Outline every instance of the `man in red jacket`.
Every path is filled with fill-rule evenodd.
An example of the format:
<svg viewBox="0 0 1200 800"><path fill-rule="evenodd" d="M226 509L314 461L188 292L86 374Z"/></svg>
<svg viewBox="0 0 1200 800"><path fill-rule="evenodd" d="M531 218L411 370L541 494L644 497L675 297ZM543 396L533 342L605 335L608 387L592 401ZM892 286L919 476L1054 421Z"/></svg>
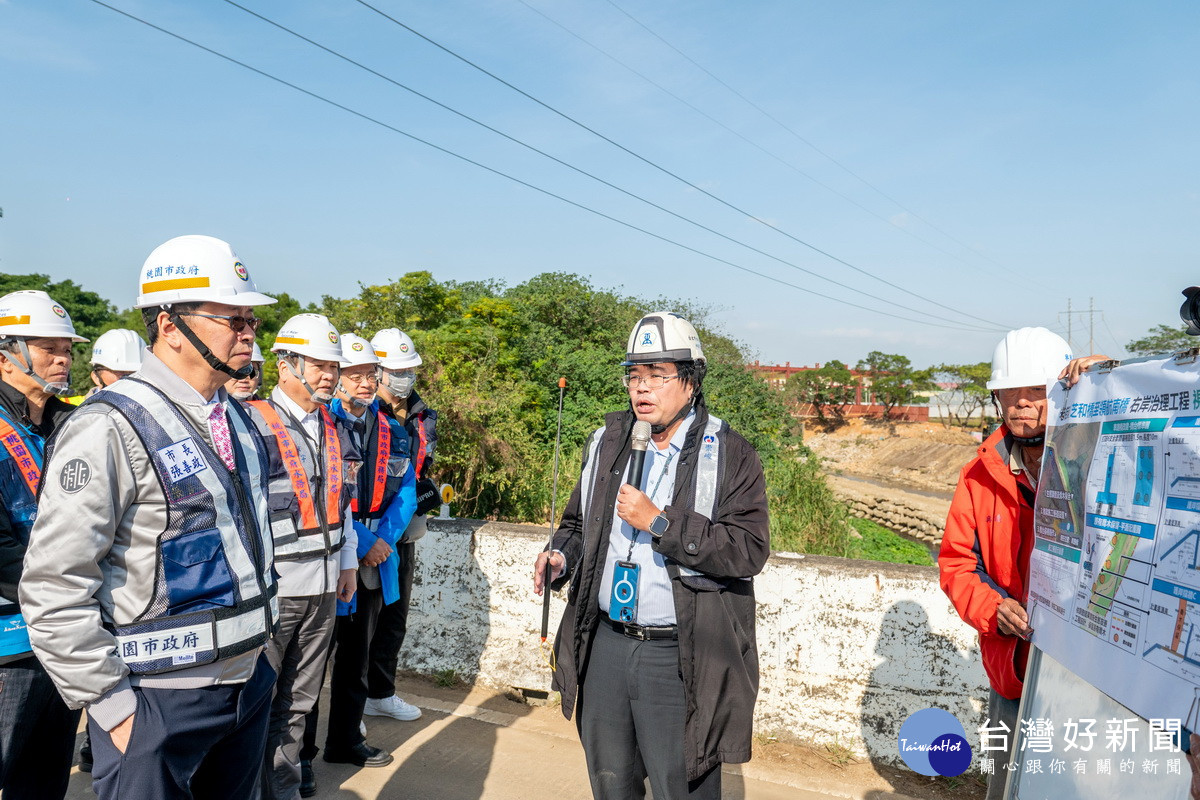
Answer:
<svg viewBox="0 0 1200 800"><path fill-rule="evenodd" d="M979 631L981 654L990 685L987 726L995 728L1002 725L1015 732L1028 652L1029 618L1025 608L1030 552L1033 546L1033 506L1039 477L1047 419L1047 387L1071 361L1070 347L1062 338L1043 328L1025 328L1009 332L995 350L989 388L1004 423L982 444L976 457L963 468L952 502L939 555L940 584L964 620ZM1003 797L1006 771L1001 764L989 778L987 800Z"/></svg>

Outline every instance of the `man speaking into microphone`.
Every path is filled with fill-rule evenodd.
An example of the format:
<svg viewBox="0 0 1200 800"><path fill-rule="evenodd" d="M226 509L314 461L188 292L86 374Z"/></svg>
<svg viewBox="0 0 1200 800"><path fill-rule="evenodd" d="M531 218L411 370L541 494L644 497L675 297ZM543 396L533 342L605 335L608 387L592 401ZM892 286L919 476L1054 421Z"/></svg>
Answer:
<svg viewBox="0 0 1200 800"><path fill-rule="evenodd" d="M540 595L548 565L555 589L570 579L567 607L555 640L554 689L561 691L564 716L576 715L595 798L644 797L647 777L655 798L720 798L720 763L741 763L750 760L753 712L758 685L753 578L762 568L770 552L765 482L760 460L749 442L708 411L701 391L707 363L695 327L673 312L653 312L641 318L631 333L623 366L631 408L610 414L585 445L583 469L550 548L535 561L534 590Z"/></svg>

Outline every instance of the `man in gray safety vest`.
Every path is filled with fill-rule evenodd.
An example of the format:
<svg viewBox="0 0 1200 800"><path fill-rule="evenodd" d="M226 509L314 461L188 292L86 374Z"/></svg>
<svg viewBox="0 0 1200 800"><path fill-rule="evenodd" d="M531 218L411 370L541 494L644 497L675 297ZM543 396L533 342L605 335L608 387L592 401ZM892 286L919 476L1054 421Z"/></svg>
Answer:
<svg viewBox="0 0 1200 800"><path fill-rule="evenodd" d="M239 404L228 402L223 383L248 370L257 320L253 307L275 302L257 291L247 270L227 243L207 236L182 236L156 247L141 268L136 308L141 308L151 346L139 371L90 397L60 428L47 449L39 515L30 536L19 596L34 650L70 708L87 708L94 756L93 785L101 799L250 798L258 791L274 673L261 653L278 622L267 494L267 465L261 439Z"/></svg>
<svg viewBox="0 0 1200 800"><path fill-rule="evenodd" d="M337 600L349 602L357 589L357 538L350 509L354 480L362 459L343 424L327 409L340 373L340 336L325 316L306 312L292 317L282 324L271 350L278 356L279 382L267 400L247 402L246 407L267 444L270 464L270 509L280 590L281 630L266 652L279 677L272 709L266 768L269 776L265 796L277 800L293 800L300 795L304 720L317 702L333 638ZM325 752L325 760L354 763L359 766L381 766L391 761L391 755L360 742L343 752Z"/></svg>
<svg viewBox="0 0 1200 800"><path fill-rule="evenodd" d="M564 715L575 712L595 798L642 798L647 776L655 798L720 798L720 764L750 760L753 713L758 686L753 577L761 571L770 553L766 485L759 456L746 440L707 410L701 389L707 364L695 327L677 314L656 311L643 317L632 330L623 367L631 408L610 414L586 443L583 470L549 549L535 561L534 588L540 594L548 565L556 588L570 579L567 605L555 643L554 688L561 691Z"/></svg>

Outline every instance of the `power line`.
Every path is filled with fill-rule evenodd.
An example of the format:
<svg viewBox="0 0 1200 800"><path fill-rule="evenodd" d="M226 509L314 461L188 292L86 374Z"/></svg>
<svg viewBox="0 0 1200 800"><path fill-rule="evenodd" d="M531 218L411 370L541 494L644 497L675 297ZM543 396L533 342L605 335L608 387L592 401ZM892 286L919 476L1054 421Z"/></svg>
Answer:
<svg viewBox="0 0 1200 800"><path fill-rule="evenodd" d="M976 269L981 267L945 249L860 203L855 199L809 174L791 162L768 149L703 110L588 39L524 0L516 0L521 4L553 25L704 118L816 185L849 203L867 214L941 253Z"/></svg>
<svg viewBox="0 0 1200 800"><path fill-rule="evenodd" d="M865 311L913 323L964 331L982 331L982 328L932 322L928 320L915 319L872 308L816 291L743 266L645 229L563 196L453 151L398 128L390 124L246 63L100 0L90 0L94 3L235 65L366 121L386 129L432 149L579 209L656 239L733 268L818 297Z"/></svg>
<svg viewBox="0 0 1200 800"><path fill-rule="evenodd" d="M421 33L405 23L363 0L354 0L358 3L458 60L489 77L556 115L599 138L636 159L743 216L827 258L897 290L931 304L958 314L964 313L957 309L921 295L872 273L828 252L729 202L661 165L645 157L536 97L446 46ZM987 320L981 320L1002 328L1007 327Z"/></svg>
<svg viewBox="0 0 1200 800"><path fill-rule="evenodd" d="M849 291L916 314L927 314L925 311L893 302L776 256L689 218L561 159L419 91L304 35L233 0L223 0L228 4L323 51L439 107L560 165L673 217L779 263ZM975 320L975 316L959 311L959 315Z"/></svg>
<svg viewBox="0 0 1200 800"><path fill-rule="evenodd" d="M612 0L605 0L614 8L648 33L740 99L814 151L881 196L948 239L993 264L1015 275L1019 273L994 260L941 229L894 198L855 172L737 90L661 36Z"/></svg>

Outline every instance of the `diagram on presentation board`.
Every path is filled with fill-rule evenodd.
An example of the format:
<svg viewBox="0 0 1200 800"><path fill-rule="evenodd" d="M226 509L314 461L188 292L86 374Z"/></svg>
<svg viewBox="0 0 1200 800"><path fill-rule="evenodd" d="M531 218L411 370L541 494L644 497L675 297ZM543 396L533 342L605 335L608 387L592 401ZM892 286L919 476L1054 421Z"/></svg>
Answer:
<svg viewBox="0 0 1200 800"><path fill-rule="evenodd" d="M1127 364L1107 373L1087 375L1073 390L1056 389L1050 393L1050 428L1039 485L1029 592L1036 644L1093 684L1147 718L1186 717L1200 679L1200 390L1200 368L1166 359Z"/></svg>

